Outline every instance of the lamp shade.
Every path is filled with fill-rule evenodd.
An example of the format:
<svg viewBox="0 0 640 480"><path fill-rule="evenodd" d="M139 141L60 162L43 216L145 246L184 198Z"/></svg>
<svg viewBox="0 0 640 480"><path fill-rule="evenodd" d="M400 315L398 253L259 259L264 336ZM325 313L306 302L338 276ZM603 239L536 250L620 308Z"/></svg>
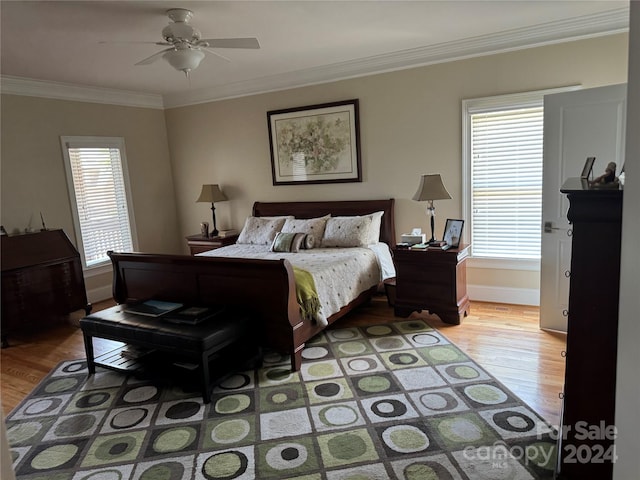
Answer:
<svg viewBox="0 0 640 480"><path fill-rule="evenodd" d="M446 189L442 181L440 174L427 174L421 176L419 187L412 199L418 201L436 200L445 199L452 199L449 193Z"/></svg>
<svg viewBox="0 0 640 480"><path fill-rule="evenodd" d="M217 184L207 184L202 186L202 190L196 202L203 202L212 203L217 202L224 201L228 200Z"/></svg>

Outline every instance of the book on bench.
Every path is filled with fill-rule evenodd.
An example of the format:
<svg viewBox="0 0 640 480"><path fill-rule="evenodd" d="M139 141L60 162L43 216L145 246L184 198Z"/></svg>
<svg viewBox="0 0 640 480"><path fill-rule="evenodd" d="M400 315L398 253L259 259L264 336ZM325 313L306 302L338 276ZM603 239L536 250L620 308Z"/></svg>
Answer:
<svg viewBox="0 0 640 480"><path fill-rule="evenodd" d="M193 306L173 311L163 316L162 319L172 323L176 323L193 325L201 323L214 317L224 310L224 306L210 307L202 307Z"/></svg>
<svg viewBox="0 0 640 480"><path fill-rule="evenodd" d="M148 300L140 303L127 304L124 309L125 312L154 317L158 317L178 309L185 306L181 303L170 302L154 300Z"/></svg>

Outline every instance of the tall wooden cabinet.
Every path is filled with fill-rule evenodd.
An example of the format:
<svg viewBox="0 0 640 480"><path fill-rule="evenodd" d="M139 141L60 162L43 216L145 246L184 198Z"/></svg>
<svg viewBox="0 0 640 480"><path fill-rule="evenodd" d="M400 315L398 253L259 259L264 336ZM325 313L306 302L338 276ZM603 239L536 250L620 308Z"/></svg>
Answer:
<svg viewBox="0 0 640 480"><path fill-rule="evenodd" d="M560 190L567 195L570 205L567 216L572 225L572 246L563 415L562 422L566 438L561 443L560 478L575 479L595 478L604 480L612 477L614 453L612 429L614 425L620 269L622 205L622 189L590 189L579 179L568 179Z"/></svg>
<svg viewBox="0 0 640 480"><path fill-rule="evenodd" d="M1 265L2 273L1 290L2 298L1 333L2 345L7 346L7 338L13 331L40 328L74 311L82 309L88 314L92 308L87 299L81 262L79 254L62 229L56 229L21 235L1 236Z"/></svg>

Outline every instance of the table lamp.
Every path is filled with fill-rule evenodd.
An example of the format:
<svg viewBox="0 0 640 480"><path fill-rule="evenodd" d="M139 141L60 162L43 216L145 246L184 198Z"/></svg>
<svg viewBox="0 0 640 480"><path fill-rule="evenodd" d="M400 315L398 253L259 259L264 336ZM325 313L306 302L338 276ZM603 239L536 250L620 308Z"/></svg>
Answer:
<svg viewBox="0 0 640 480"><path fill-rule="evenodd" d="M421 176L419 187L412 199L418 201L428 201L426 212L428 217L430 217L431 235L430 243L435 242L434 228L435 222L435 213L434 200L447 199L452 199L449 193L446 189L442 181L440 174L427 174Z"/></svg>
<svg viewBox="0 0 640 480"><path fill-rule="evenodd" d="M213 231L211 232L211 236L214 237L218 236L219 232L216 226L215 207L213 203L228 200L217 184L206 184L202 186L202 190L199 197L195 202L204 202L211 203L212 216L213 220Z"/></svg>

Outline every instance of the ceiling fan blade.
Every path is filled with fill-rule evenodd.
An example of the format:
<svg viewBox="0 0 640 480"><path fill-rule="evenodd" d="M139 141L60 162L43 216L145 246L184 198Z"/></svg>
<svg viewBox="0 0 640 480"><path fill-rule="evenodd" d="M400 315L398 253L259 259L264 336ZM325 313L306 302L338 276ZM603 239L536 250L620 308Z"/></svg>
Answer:
<svg viewBox="0 0 640 480"><path fill-rule="evenodd" d="M98 41L98 44L144 44L155 45L168 46L173 44L166 42L140 41Z"/></svg>
<svg viewBox="0 0 640 480"><path fill-rule="evenodd" d="M248 37L246 38L231 38L209 39L201 39L197 44L208 43L209 48L230 48L253 49L259 49L260 45L257 38L253 37Z"/></svg>
<svg viewBox="0 0 640 480"><path fill-rule="evenodd" d="M216 56L228 62L231 62L231 59L219 53L208 48L203 47L199 47L200 49Z"/></svg>
<svg viewBox="0 0 640 480"><path fill-rule="evenodd" d="M174 50L173 46L172 48L168 48L154 54L149 57L146 58L135 64L136 66L141 65L147 65L152 63L159 58L165 53L169 51Z"/></svg>

